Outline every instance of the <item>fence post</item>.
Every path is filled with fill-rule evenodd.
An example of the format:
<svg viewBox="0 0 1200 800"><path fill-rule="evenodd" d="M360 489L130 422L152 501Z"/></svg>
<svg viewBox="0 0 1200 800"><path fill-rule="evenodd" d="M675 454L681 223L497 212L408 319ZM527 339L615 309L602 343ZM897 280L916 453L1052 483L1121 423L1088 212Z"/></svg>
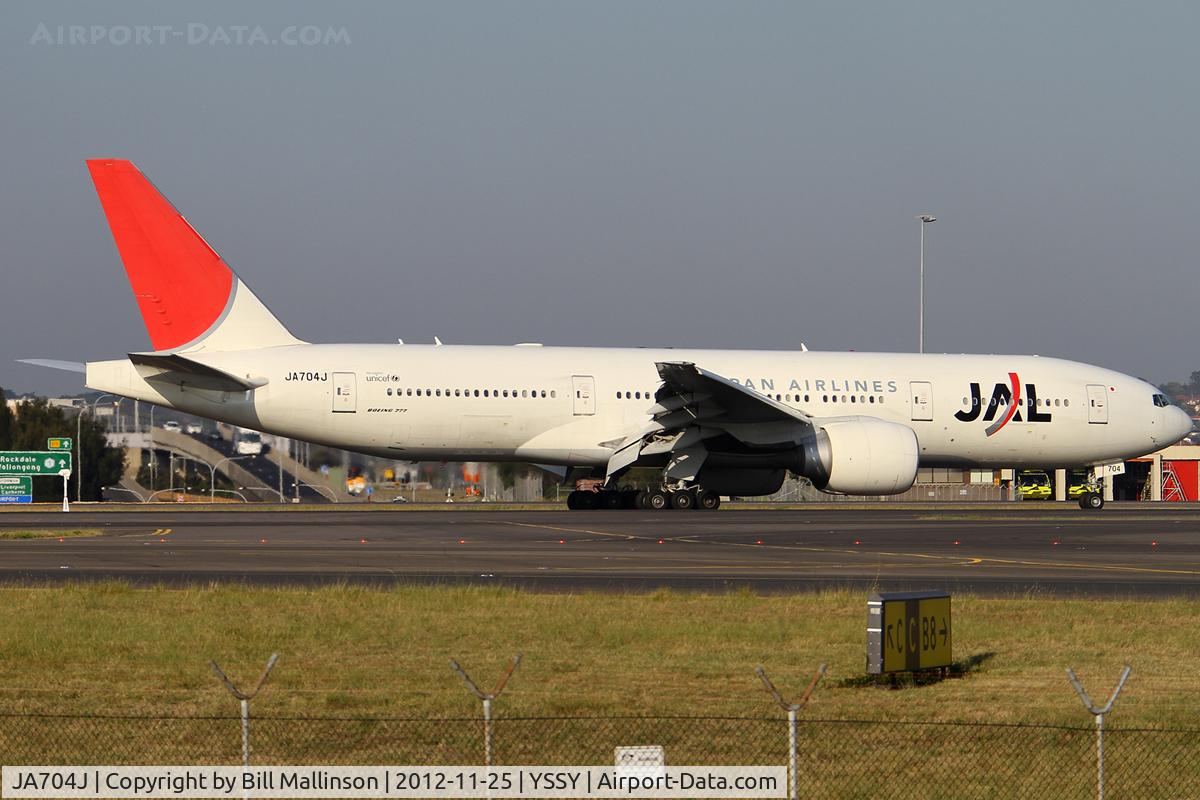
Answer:
<svg viewBox="0 0 1200 800"><path fill-rule="evenodd" d="M243 766L248 768L250 761L249 722L249 701L259 693L278 659L278 653L270 656L265 668L251 691L245 693L232 683L215 661L210 660L209 665L217 677L240 703L243 759Z"/></svg>
<svg viewBox="0 0 1200 800"><path fill-rule="evenodd" d="M757 666L755 672L780 706L788 713L789 733L789 800L798 800L798 748L797 725L798 712L807 704L817 684L826 671L827 663L821 663L797 703L787 703L767 676L763 666Z"/></svg>
<svg viewBox="0 0 1200 800"><path fill-rule="evenodd" d="M1096 754L1097 762L1097 800L1104 800L1105 794L1105 762L1103 740L1105 714L1110 712L1127 679L1131 672L1131 667L1126 664L1117 685L1105 706L1097 708L1090 699L1071 667L1066 669L1067 674L1086 710L1094 716L1095 720L1097 736L1096 742L1097 746Z"/></svg>
<svg viewBox="0 0 1200 800"><path fill-rule="evenodd" d="M451 668L462 678L469 690L482 702L484 725L484 753L485 767L491 768L492 762L492 737L491 714L492 701L496 699L503 691L509 679L520 663L522 656L519 652L510 659L510 664L491 693L483 693L455 659L450 659Z"/></svg>

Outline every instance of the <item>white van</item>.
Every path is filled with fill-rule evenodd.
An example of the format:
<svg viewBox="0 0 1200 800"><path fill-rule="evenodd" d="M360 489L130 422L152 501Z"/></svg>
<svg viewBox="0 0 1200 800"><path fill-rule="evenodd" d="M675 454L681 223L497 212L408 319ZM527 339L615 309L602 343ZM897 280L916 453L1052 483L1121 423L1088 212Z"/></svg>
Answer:
<svg viewBox="0 0 1200 800"><path fill-rule="evenodd" d="M260 455L263 451L263 445L261 436L258 432L249 430L239 429L236 435L235 451L239 455Z"/></svg>

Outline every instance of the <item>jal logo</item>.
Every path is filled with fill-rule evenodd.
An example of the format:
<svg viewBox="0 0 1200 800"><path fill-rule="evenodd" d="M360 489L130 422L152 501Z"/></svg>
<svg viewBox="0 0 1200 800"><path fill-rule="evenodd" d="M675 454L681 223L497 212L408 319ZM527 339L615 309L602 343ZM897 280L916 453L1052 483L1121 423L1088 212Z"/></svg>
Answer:
<svg viewBox="0 0 1200 800"><path fill-rule="evenodd" d="M981 392L981 384L977 382L970 383L970 406L968 410L955 412L955 418L962 422L973 422L982 418L984 422L992 423L985 430L986 436L991 437L1002 429L1011 421L1050 422L1052 417L1051 412L1038 410L1036 385L1032 383L1024 383L1024 395L1022 395L1022 384L1017 373L1009 372L1009 384L996 383L988 400L984 401ZM1023 410L1027 412L1027 418L1023 420L1022 415Z"/></svg>

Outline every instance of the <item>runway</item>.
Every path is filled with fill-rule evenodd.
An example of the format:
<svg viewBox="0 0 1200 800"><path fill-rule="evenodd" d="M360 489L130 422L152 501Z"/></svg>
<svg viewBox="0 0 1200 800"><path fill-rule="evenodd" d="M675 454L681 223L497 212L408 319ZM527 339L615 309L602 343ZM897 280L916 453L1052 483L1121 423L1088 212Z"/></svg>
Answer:
<svg viewBox="0 0 1200 800"><path fill-rule="evenodd" d="M100 529L101 535L81 538L0 540L0 581L11 583L117 578L139 583L183 584L216 581L286 584L428 582L515 585L544 591L676 589L722 591L744 587L773 592L839 587L894 589L941 588L992 595L1039 591L1065 595L1200 594L1200 506L1128 504L1088 513L1075 507L891 508L876 505L812 506L786 510L723 510L715 512L428 510L179 511L171 508L136 512L0 513L0 529L65 528Z"/></svg>

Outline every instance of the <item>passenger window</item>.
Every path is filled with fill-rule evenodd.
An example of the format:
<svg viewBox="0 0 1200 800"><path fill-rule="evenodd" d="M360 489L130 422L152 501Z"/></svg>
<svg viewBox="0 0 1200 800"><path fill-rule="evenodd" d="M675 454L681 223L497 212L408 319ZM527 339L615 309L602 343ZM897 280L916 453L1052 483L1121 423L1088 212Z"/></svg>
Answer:
<svg viewBox="0 0 1200 800"><path fill-rule="evenodd" d="M872 404L876 403L875 402L875 396L870 396L869 398L869 402Z"/></svg>
<svg viewBox="0 0 1200 800"><path fill-rule="evenodd" d="M522 390L521 394L522 398L527 398L528 394L527 390Z"/></svg>
<svg viewBox="0 0 1200 800"><path fill-rule="evenodd" d="M393 390L389 387L386 391L387 396L389 396L389 397L393 395Z"/></svg>
<svg viewBox="0 0 1200 800"><path fill-rule="evenodd" d="M550 393L550 397L552 398L556 398L556 390L551 390Z"/></svg>

